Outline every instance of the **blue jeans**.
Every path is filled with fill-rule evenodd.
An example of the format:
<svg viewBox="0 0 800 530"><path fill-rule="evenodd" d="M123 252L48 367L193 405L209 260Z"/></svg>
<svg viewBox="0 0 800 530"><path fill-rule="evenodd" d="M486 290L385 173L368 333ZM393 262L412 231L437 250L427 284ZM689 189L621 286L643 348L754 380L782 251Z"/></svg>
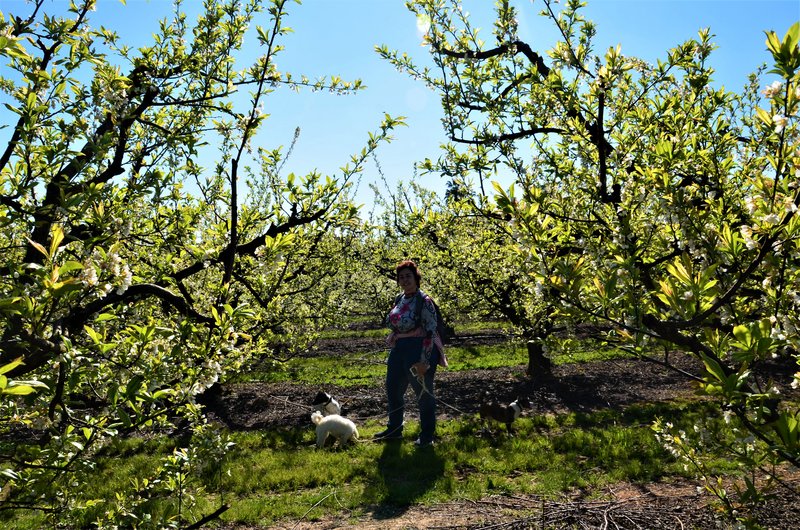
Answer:
<svg viewBox="0 0 800 530"><path fill-rule="evenodd" d="M405 393L410 383L417 397L420 416L420 441L425 442L432 442L434 436L436 421L436 403L434 391L434 377L438 361L439 353L435 346L430 359L431 365L424 376L425 392L420 383L409 371L410 367L420 361L423 338L419 337L399 338L390 352L387 364L386 386L389 416L387 430L402 432L404 417Z"/></svg>

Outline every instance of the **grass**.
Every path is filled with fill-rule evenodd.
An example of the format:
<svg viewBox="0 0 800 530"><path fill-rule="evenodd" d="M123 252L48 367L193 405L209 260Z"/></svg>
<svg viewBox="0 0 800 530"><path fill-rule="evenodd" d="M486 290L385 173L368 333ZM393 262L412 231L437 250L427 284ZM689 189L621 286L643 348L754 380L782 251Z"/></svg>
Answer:
<svg viewBox="0 0 800 530"><path fill-rule="evenodd" d="M556 496L575 489L600 489L605 485L621 482L647 483L686 472L657 442L649 426L658 417L688 430L703 417L714 417L714 409L702 403L640 404L621 411L525 416L516 422L517 436L509 437L499 429L493 436L484 432L474 416L438 422L439 440L433 449L416 451L411 443L419 426L410 421L405 442L384 444L363 442L341 449L315 450L313 429L275 429L229 433L236 445L226 458L220 473L206 473L194 486L203 486L193 513L198 516L214 511L223 501L231 506L222 516L223 521L263 527L284 520L312 520L348 512L354 518L370 511L393 511L412 504L431 504L455 500L475 500L498 493ZM84 493L87 499L114 499L114 492L129 487L134 479L147 479L162 457L171 453L178 441L164 436L115 440L96 455L96 477ZM285 364L282 369L247 374L250 380L304 382L318 384L322 373L327 385L383 384L385 351L368 353L357 352L337 357L297 358ZM509 343L489 346L449 348L450 370L468 370L523 365L528 361L524 343ZM625 354L593 348L553 357L554 362L586 362ZM42 520L26 515L15 520L15 529L41 528ZM364 441L383 427L374 420L358 427ZM719 460L719 471L735 472L730 462ZM151 507L155 517L166 506L157 502Z"/></svg>
<svg viewBox="0 0 800 530"><path fill-rule="evenodd" d="M334 357L323 356L295 358L272 370L243 372L238 381L291 382L313 384L320 384L320 374L325 374L325 383L345 387L382 384L386 371L385 362L388 352L384 350L369 352L355 352ZM527 362L527 353L524 347L514 343L505 343L496 345L469 347L447 347L447 354L450 365L448 370L455 371L496 368L523 364Z"/></svg>
<svg viewBox="0 0 800 530"><path fill-rule="evenodd" d="M325 374L325 384L347 387L382 384L385 374L385 362L388 352L382 349L370 352L354 352L334 357L319 356L315 357L298 357L266 370L254 370L244 371L237 377L236 382L254 381L271 382L290 382L310 384L320 384L320 374ZM452 346L446 347L449 364L448 371L457 371L481 369L490 369L528 364L527 351L524 343L513 341L494 345L468 346ZM568 353L551 355L554 364L590 362L630 357L630 354L609 348L589 348L582 350L573 350Z"/></svg>
<svg viewBox="0 0 800 530"><path fill-rule="evenodd" d="M499 429L492 436L484 432L475 417L439 422L440 439L433 449L416 450L411 443L418 425L410 423L405 442L384 444L363 442L340 449L315 450L312 429L279 429L229 433L237 445L227 456L223 472L206 477L196 513L209 513L224 501L232 507L221 517L224 521L252 525L269 525L281 520L315 519L346 512L356 517L369 511L401 507L416 503L431 504L459 499L476 500L495 493L554 495L577 489L598 489L621 481L647 483L669 476L681 476L685 471L656 441L648 426L657 416L687 428L713 412L709 406L702 403L677 403L636 406L623 411L604 411L591 414L537 415L520 418L514 438ZM116 488L128 485L134 477L145 478L161 457L172 450L175 441L165 438L117 440L98 455L98 480L92 481L86 497L111 499ZM367 440L382 427L374 422L360 426L362 440Z"/></svg>
<svg viewBox="0 0 800 530"><path fill-rule="evenodd" d="M320 339L326 339L359 338L383 338L388 334L388 330L384 328L378 328L380 329L358 330L332 330L320 332Z"/></svg>

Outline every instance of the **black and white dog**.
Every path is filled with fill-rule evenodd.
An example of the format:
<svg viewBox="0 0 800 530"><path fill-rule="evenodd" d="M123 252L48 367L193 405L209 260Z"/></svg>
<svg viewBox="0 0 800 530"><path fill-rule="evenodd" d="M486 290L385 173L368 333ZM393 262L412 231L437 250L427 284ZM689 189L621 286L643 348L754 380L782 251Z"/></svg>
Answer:
<svg viewBox="0 0 800 530"><path fill-rule="evenodd" d="M329 394L323 391L319 391L312 403L312 410L320 412L324 416L332 415L341 413L341 407L337 400L336 400Z"/></svg>
<svg viewBox="0 0 800 530"><path fill-rule="evenodd" d="M509 435L514 433L512 424L521 414L523 408L530 408L531 405L528 399L524 398L518 398L506 406L495 402L485 402L480 405L479 413L480 417L484 422L493 421L500 423L505 424Z"/></svg>

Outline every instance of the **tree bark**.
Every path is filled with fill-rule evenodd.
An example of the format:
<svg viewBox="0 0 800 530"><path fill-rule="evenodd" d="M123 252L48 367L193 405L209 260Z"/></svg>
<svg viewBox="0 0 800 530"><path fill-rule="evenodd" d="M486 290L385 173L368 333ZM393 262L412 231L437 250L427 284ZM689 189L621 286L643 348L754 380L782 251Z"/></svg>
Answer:
<svg viewBox="0 0 800 530"><path fill-rule="evenodd" d="M531 378L539 376L549 376L551 373L551 362L549 358L544 355L544 347L541 341L535 340L530 340L527 342L528 362L526 373Z"/></svg>

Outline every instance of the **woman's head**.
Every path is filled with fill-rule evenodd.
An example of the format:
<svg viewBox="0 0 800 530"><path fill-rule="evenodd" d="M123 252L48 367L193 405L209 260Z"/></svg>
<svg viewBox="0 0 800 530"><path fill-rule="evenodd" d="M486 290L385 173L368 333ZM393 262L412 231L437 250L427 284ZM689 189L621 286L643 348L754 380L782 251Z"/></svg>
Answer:
<svg viewBox="0 0 800 530"><path fill-rule="evenodd" d="M422 277L418 270L416 263L410 260L403 260L396 267L396 279L399 285L403 286L403 280L413 278L415 288L420 288Z"/></svg>

